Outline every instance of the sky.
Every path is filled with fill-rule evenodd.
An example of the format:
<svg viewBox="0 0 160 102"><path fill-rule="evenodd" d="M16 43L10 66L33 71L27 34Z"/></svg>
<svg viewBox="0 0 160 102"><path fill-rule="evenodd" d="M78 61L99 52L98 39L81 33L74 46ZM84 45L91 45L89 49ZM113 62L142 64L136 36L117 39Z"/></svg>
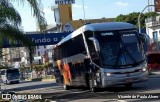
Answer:
<svg viewBox="0 0 160 102"><path fill-rule="evenodd" d="M112 18L116 17L121 14L128 14L134 12L141 12L148 3L148 0L75 0L75 4L72 5L72 15L74 20L80 19L84 19L83 5L83 1L84 1L85 17L85 19L97 19L105 17L106 18ZM37 27L36 26L36 21L34 17L32 15L31 9L27 2L23 3L25 4L20 4L16 2L14 2L13 5L17 10L20 14L22 18L22 26L24 31L27 32L36 31ZM41 0L43 7L43 11L45 15L46 21L47 19L47 24L55 24L54 13L51 9L51 7L55 5L55 0ZM153 5L153 0L151 0L150 1ZM146 12L148 9L145 11Z"/></svg>

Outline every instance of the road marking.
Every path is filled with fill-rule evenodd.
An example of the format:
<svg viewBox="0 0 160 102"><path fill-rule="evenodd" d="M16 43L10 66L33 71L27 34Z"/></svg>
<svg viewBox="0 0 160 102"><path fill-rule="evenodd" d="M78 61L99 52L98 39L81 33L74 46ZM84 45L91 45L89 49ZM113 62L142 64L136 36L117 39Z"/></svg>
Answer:
<svg viewBox="0 0 160 102"><path fill-rule="evenodd" d="M75 91L71 91L71 93L81 93L90 92L88 90L80 91L76 90L78 91L73 92Z"/></svg>
<svg viewBox="0 0 160 102"><path fill-rule="evenodd" d="M126 102L128 101L122 100L116 100L119 102Z"/></svg>

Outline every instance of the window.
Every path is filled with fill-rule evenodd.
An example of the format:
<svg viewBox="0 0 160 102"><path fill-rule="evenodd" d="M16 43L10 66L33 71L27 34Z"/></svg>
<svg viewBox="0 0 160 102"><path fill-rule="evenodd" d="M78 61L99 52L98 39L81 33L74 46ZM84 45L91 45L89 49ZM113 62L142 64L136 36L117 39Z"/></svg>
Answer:
<svg viewBox="0 0 160 102"><path fill-rule="evenodd" d="M81 33L79 36L78 34L78 36L74 38L73 42L74 48L73 47L74 51L75 49L74 54L82 53L86 51L85 48L84 41Z"/></svg>
<svg viewBox="0 0 160 102"><path fill-rule="evenodd" d="M158 35L156 30L154 33L153 31L153 42L158 42Z"/></svg>
<svg viewBox="0 0 160 102"><path fill-rule="evenodd" d="M68 41L64 43L54 50L55 51L54 56L55 54L55 57L59 59L71 56L81 53L85 52L86 51L82 35L78 35L78 36L72 39L71 39Z"/></svg>

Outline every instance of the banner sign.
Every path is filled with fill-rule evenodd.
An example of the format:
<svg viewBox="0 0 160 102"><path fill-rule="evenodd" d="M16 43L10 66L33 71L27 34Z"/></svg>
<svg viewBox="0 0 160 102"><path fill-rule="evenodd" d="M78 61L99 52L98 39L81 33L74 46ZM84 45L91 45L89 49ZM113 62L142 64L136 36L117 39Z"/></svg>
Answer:
<svg viewBox="0 0 160 102"><path fill-rule="evenodd" d="M55 4L74 4L75 2L75 0L55 0Z"/></svg>
<svg viewBox="0 0 160 102"><path fill-rule="evenodd" d="M48 45L52 45L56 44L60 41L65 37L71 33L40 33L38 34L26 34L26 35L31 41L35 43L35 46ZM17 40L15 40L14 43L16 46L14 47L22 47L22 42L21 42ZM5 40L3 46L3 48L11 47L11 46L7 40Z"/></svg>

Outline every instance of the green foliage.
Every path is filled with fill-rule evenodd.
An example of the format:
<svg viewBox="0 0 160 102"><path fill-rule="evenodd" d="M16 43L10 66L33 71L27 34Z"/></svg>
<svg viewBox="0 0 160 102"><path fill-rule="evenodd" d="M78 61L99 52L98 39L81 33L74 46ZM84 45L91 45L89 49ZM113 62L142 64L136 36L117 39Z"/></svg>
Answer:
<svg viewBox="0 0 160 102"><path fill-rule="evenodd" d="M27 2L31 8L32 12L33 12L33 16L36 17L37 23L40 29L40 31L44 31L42 30L46 29L47 23L44 17L44 13L42 12L43 10L42 11L43 7L41 1L42 0L8 0L8 3L10 1L11 2L15 2L19 4L23 4L23 5Z"/></svg>
<svg viewBox="0 0 160 102"><path fill-rule="evenodd" d="M3 44L3 40L6 39L8 39L10 43L14 48L14 43L12 43L16 40L21 41L24 46L33 46L33 43L27 38L26 37L24 34L24 33L21 29L20 24L21 26L21 17L14 7L13 6L11 2L9 1L15 1L13 0L1 0L0 3L0 46L1 48ZM33 10L34 12L34 14L33 15L37 17L37 20L40 25L45 25L46 23L42 13L39 7L39 3L38 5L37 0L27 0ZM27 1L25 0L19 0L19 2L21 1L21 3L25 1ZM38 21L41 19L43 21Z"/></svg>
<svg viewBox="0 0 160 102"><path fill-rule="evenodd" d="M33 68L35 71L40 71L44 69L45 68L44 65L34 65Z"/></svg>
<svg viewBox="0 0 160 102"><path fill-rule="evenodd" d="M30 67L21 66L20 69L21 72L28 72L26 71L30 70Z"/></svg>
<svg viewBox="0 0 160 102"><path fill-rule="evenodd" d="M11 67L1 66L0 64L0 69L9 69Z"/></svg>
<svg viewBox="0 0 160 102"><path fill-rule="evenodd" d="M118 22L126 22L136 25L138 28L138 19L139 13L135 12L131 13L127 15L123 15L121 14L115 18L115 21ZM150 12L148 13L143 14L142 12L140 23L141 22L142 29L144 26L145 28L145 20L146 18L158 16L159 14L155 12Z"/></svg>
<svg viewBox="0 0 160 102"><path fill-rule="evenodd" d="M33 16L35 16L40 29L42 31L44 30L47 24L45 19L44 16L44 12L43 14L42 9L41 0L0 0L0 48L2 48L4 38L5 40L6 38L13 47L15 46L14 43L15 40L21 41L23 45L24 46L28 47L30 57L30 61L32 65L33 55L35 47L33 47L34 45L25 35L21 28L21 17L19 13L17 11L12 4L13 1L19 4L23 4L26 2L30 5L31 9L32 12L33 10ZM0 52L1 54L2 52L2 51ZM3 56L2 54L1 56Z"/></svg>

